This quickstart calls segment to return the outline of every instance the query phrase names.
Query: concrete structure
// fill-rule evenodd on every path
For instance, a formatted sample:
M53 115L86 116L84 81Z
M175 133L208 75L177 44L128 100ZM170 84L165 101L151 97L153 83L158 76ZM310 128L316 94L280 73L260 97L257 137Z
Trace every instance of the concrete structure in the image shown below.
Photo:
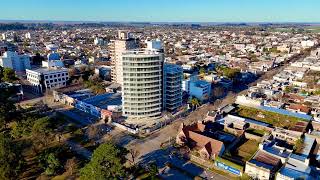
M299 139L300 139L303 133L302 132L294 131L293 131L286 129L276 127L272 133L273 137L287 142L293 144Z
M122 55L125 51L134 49L138 48L138 44L137 40L132 38L129 32L122 31L118 31L118 39L113 40L112 39L109 47L111 58L111 65L112 69L111 74L112 81L118 83L122 85L123 84L123 80Z
M123 88L122 90L123 94L122 98L123 106L123 115L129 118L133 118L137 119L144 118L153 118L161 116L162 104L162 85L163 77L162 79L163 64L164 58L163 54L156 51L144 50L146 51L128 51L122 55L123 69Z
M206 101L210 98L211 90L211 83L209 83L203 80L199 80L196 76L194 76L190 78L189 91L189 95L195 97L201 101Z
M148 51L149 50L163 50L162 43L160 40L152 40L150 41L146 41Z
M6 51L0 59L0 66L7 68L9 68L15 70L19 75L19 73L23 73L27 70L25 69L31 69L30 60L30 56L26 55L18 55L18 53L16 52Z
M27 69L26 72L27 76L27 80L31 83L33 91L40 94L46 91L46 89L53 89L66 86L67 81L69 78L68 69L62 68L58 69L58 68L53 69L41 68L40 69L32 70Z
M163 89L163 109L170 111L170 112L175 111L182 105L182 87L183 71L181 67L177 65L169 64L165 64L164 67L163 76L164 80Z
M255 179L264 180L274 179L276 173L279 168L281 167L281 163L280 159L277 158L264 152L259 150L254 156L252 159L246 162L245 171L246 174Z

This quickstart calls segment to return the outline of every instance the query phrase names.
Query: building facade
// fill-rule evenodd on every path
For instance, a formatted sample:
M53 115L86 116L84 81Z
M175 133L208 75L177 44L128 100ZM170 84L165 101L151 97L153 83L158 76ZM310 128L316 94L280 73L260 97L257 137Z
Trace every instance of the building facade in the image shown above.
M125 31L119 31L118 34L118 39L112 40L109 46L110 53L111 59L111 68L112 66L111 77L112 81L118 83L122 85L123 84L123 80L122 55L125 51L135 49L139 47L137 40L131 37L130 33Z
M166 64L164 65L163 78L164 78L163 85L163 108L164 110L168 110L170 112L176 111L182 104L182 87L183 71L181 67L182 66L171 64Z
M27 69L26 72L27 76L27 80L30 82L32 90L33 91L40 94L44 92L48 89L53 89L63 87L65 87L69 78L68 70L64 68L56 69L51 69L39 68L41 69L31 70Z
M162 102L163 64L164 58L163 54L156 51L144 50L146 51L128 51L122 55L123 67L123 90L122 88L123 115L129 118L156 118L161 115L162 107Z
M30 60L30 56L26 55L20 55L16 52L6 51L0 59L0 66L7 68L9 68L15 70L19 75L19 73L23 73L27 70L25 69L31 69Z
M209 100L211 93L211 83L207 82L203 80L199 80L196 76L190 78L189 87L189 95L192 96L196 97L198 99L203 102Z

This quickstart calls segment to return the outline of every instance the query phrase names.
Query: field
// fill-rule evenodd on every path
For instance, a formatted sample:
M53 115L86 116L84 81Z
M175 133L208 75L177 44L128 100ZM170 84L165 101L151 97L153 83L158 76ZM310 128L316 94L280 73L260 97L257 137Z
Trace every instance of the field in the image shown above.
M311 27L306 27L305 30L315 33L320 33L320 26L309 26Z
M251 134L256 135L261 137L264 136L265 132L266 134L266 131L257 129L250 128L245 131Z
M243 161L247 161L250 160L250 159L254 154L256 152L258 148L258 144L260 144L256 141L252 140L247 140L245 143L240 146L237 150L237 156L241 157Z
M297 122L304 121L303 119L298 118L290 116L280 114L272 112L262 110L254 108L247 107L243 106L239 106L236 112L239 116L256 120L270 124L276 127L284 127L289 128L294 127Z

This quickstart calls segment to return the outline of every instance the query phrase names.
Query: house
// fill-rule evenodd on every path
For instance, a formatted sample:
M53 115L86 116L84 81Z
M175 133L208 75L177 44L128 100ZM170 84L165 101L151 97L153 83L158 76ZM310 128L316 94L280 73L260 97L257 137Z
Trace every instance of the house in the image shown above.
M195 77L191 77L189 85L189 92L190 96L194 96L195 97L201 101L205 101L209 100L211 93L211 83L209 83L203 80L198 80L197 77L193 76Z
M223 154L225 147L223 142L204 135L202 134L205 130L206 126L205 125L201 123L197 123L187 126L182 123L179 130L178 134L176 138L176 143L180 145L189 145L191 149L192 149L198 152L201 158L206 159L213 159L213 160L217 157Z
M308 114L311 110L310 108L304 105L296 104L291 103L286 109L294 112L304 114Z
M246 174L255 179L264 180L274 179L276 173L281 166L282 164L280 159L271 155L260 150L259 149L252 159L246 162L245 171Z
M276 127L272 133L273 137L278 139L283 140L292 144L293 144L301 137L303 133L301 132L293 131L281 128Z

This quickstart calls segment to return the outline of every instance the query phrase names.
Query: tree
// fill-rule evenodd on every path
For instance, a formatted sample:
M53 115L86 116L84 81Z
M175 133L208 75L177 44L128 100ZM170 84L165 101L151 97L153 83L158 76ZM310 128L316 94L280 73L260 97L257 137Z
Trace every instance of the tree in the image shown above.
M2 133L0 133L0 179L7 179L11 180L12 179L16 179L17 175L20 170L21 165L23 161L21 156L20 158L21 152L16 151L18 150L13 142L10 138L6 136Z
M65 165L66 174L69 176L71 176L75 174L77 172L78 168L78 162L76 158L74 157L72 158L67 160L66 164Z
M151 177L151 179L155 179L159 172L157 165L154 163L153 163L149 165L149 169L147 170L149 170L149 174Z
M123 159L122 155L121 150L117 148L114 144L110 143L104 143L106 144L101 144L94 152L90 162L83 168L80 171L80 179L82 180L95 179L99 180L110 179L119 179L125 175L125 173L123 165Z
M3 72L3 76L2 80L8 82L12 82L17 80L18 78L16 76L15 71L9 68L4 68Z
M16 110L16 107L12 101L8 100L8 96L3 94L5 94L5 92L1 92L0 95L0 129L5 128L6 128L7 123L9 123L12 119L14 117L13 115Z
M45 171L46 174L49 175L54 175L59 168L61 167L60 161L59 160L54 153L50 153L47 158L47 167Z
M191 106L192 104L193 109L194 109L200 106L200 102L196 97L192 97L190 101Z
M61 163L58 157L59 154L62 153L62 148L60 147L52 147L54 148L50 148L46 149L39 154L37 158L40 167L44 170L45 170L45 174L51 176L51 175L55 175L62 167Z
M135 165L136 161L136 159L140 154L141 153L137 150L133 148L129 150L129 152L131 157L131 161L132 165Z
M199 71L200 75L204 75L206 72L205 68L201 67Z
M41 144L39 145L47 146L48 142L50 141L49 136L52 131L51 125L49 117L44 117L35 121L35 122L32 128L32 135L34 138L35 142Z

